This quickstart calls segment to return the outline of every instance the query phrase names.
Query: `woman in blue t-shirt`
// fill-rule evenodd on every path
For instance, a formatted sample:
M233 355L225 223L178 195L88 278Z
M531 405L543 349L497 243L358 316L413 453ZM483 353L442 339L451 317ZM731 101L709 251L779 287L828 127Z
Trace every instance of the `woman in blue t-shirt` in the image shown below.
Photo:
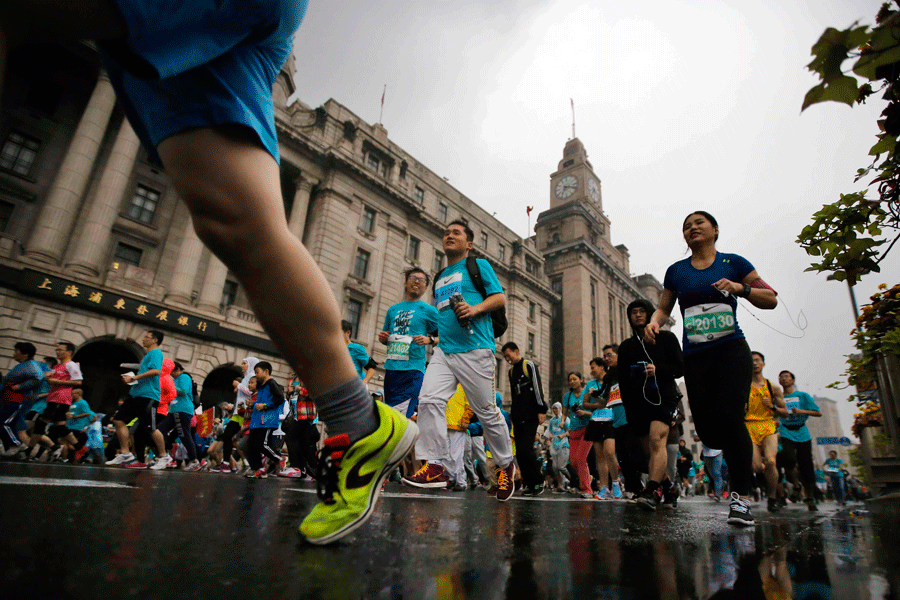
M569 462L575 469L578 476L581 493L583 498L593 498L593 493L591 487L591 478L587 462L587 457L591 448L591 443L583 438L591 413L582 406L585 390L585 386L582 374L578 372L570 372L567 377L570 390L564 396L562 404L563 408L563 420L568 419L568 425L570 449Z
M715 245L719 232L717 220L705 211L697 211L687 216L683 223L682 234L692 255L670 266L664 278L664 288L659 304L645 330L645 338L653 344L656 335L668 319L677 299L682 314L684 329L683 340L686 389L697 433L707 447L722 449L731 473L733 494L728 522L737 525L753 525L749 502L740 498L750 492L752 475L752 443L744 421L745 406L748 401L752 376L752 362L750 349L738 325L736 316L737 298L742 297L758 308L771 309L777 305L776 293L760 277L750 262L738 255L718 252Z

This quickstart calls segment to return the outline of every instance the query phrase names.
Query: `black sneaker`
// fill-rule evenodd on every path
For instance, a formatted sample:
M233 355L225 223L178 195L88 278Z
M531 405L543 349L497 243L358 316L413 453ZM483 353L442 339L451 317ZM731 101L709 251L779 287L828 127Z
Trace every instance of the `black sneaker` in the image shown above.
M677 487L673 486L667 490L663 491L662 495L663 497L662 502L659 506L665 509L673 509L677 507L677 504L679 495Z
M659 506L663 503L664 496L661 488L658 487L652 490L647 489L636 499L636 503L643 509L647 511L656 511Z
M818 510L816 503L816 501L812 498L806 498L806 503L808 507L809 512L817 512Z
M532 494L530 494L534 496L538 496L540 495L544 492L545 488L543 484L538 484L532 488Z
M754 525L754 519L751 513L750 504L747 500L741 499L737 493L731 493L730 510L727 522L730 524L740 526L750 526Z
M767 508L770 513L776 513L780 511L781 505L777 498L768 498L767 504Z

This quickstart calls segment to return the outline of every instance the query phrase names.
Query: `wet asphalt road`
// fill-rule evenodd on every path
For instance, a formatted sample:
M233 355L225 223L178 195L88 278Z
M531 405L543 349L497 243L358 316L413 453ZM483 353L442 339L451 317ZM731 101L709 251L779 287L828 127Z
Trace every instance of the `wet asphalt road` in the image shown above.
M503 505L481 491L413 490L389 483L370 522L334 546L316 547L301 542L295 528L317 500L313 484L285 479L249 480L230 475L6 462L0 464L0 516L6 540L0 547L0 586L4 598L215 598L276 599L587 598L898 598L900 588L900 512L896 502L869 506L854 504L842 510L827 502L817 514L795 505L773 516L755 505L756 527L740 530L725 524L727 506L698 497L680 501L678 509L647 514L633 504L581 500L570 496L515 497Z

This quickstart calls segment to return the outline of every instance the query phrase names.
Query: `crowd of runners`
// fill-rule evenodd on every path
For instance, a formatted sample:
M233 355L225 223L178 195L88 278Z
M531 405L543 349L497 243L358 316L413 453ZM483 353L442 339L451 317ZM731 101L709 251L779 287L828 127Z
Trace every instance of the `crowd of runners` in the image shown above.
M296 407L295 416L317 414L327 429L315 468L320 500L298 528L309 543L326 544L353 532L370 518L385 479L403 462L403 483L414 486L460 486L460 452L466 456L461 416L469 439L480 432L486 472L498 502L510 499L521 470L522 494L541 493L543 483L531 440L548 406L534 365L521 358L515 345L504 345L512 391L509 420L502 414L494 391L495 341L505 330L505 293L488 261L472 258L473 232L464 221L447 223L442 242L448 266L433 276L433 303L422 301L430 276L419 271L405 274L406 301L390 309L379 341L388 345L383 402L373 400L365 383L372 374L342 330L339 306L320 268L288 227L281 195L278 140L271 92L306 10L306 0L257 3L229 2L178 5L138 0L92 0L66 3L8 0L0 4L0 94L8 51L20 43L46 36L96 42L104 68L131 125L152 160L161 164L189 211L196 234L238 279L268 336L303 381L312 402ZM778 418L782 419L784 453L796 457L804 485L810 484L805 419L817 412L787 387L768 383L762 375L762 356L753 357L735 318L738 299L767 310L777 305L776 295L745 258L717 251L718 223L706 212L693 212L684 221L681 231L692 255L667 269L661 301L656 308L638 300L627 308L634 335L585 365L591 377L569 373L569 389L550 421L557 464L562 462L564 438L582 496L630 494L648 511L672 502L677 487L669 469L668 437L678 417L675 379L683 376L698 436L707 447L720 451L730 473L729 523L750 526L754 470L765 472L769 494L774 494ZM157 456L150 468L167 468L166 440L174 435L184 444L187 469L201 468L189 430L196 396L190 378L177 363L167 365L159 347L164 334L151 331L142 340L147 351L136 374L124 377L131 390L112 418L117 448L112 464L144 463L147 448ZM16 366L4 379L10 398L4 406L5 444L17 454L21 445L72 452L95 427L82 428L89 414L75 392L81 375L71 363L72 344L62 343L58 366L47 377L33 359L34 347L16 346ZM265 361L249 364L245 375L231 417L221 439L221 468L234 469L234 437L246 428L244 451L254 477L263 477L279 456L272 445L284 392ZM44 382L50 385L45 408L29 434L28 417ZM662 330L677 302L683 317L684 339ZM586 461L593 450L599 478L595 485ZM308 447L313 427L299 426ZM159 413L164 393L170 401L166 414ZM447 404L456 397L453 424ZM426 366L425 345L435 347ZM510 428L518 433L514 452ZM555 482L564 475L554 466Z
M649 511L677 506L679 496L705 494L713 501L730 500L729 523L751 525L750 498L765 498L769 512L777 512L791 500L815 511L824 491L843 504L849 477L836 455L815 466L806 419L822 416L811 395L796 389L793 372L782 370L775 384L764 376L765 355L748 349L734 314L738 296L771 307L775 296L745 259L713 250L719 229L713 216L699 211L685 219L683 233L693 255L668 269L659 308L640 298L626 307L632 335L618 344L610 343L580 371L567 373L568 391L554 402L546 396L538 365L524 357L513 341L500 350L509 367L509 412L495 386L495 338L503 333L502 288L488 262L468 257L474 232L461 220L447 225L443 244L451 265L433 277L418 267L403 272L403 301L390 307L377 340L386 346L384 389L371 395L395 419L417 421L420 434L413 452L385 475L408 486L460 491L482 487L503 502L513 495L572 494L586 500L627 500ZM272 376L272 364L248 355L241 363L233 401L219 404L213 432L201 438L196 429L200 407L192 377L162 353L163 332L150 329L141 340L146 353L135 371L121 376L129 391L110 418L94 413L82 395L83 377L70 342L59 342L55 356L36 361L34 344L17 342L13 357L18 364L3 378L2 437L5 457L66 462L92 462L132 469L168 469L233 473L260 479L273 475L317 481L325 498L339 490L333 467L347 449L345 436L330 436L301 380L296 375L282 386ZM360 382L367 385L378 367L363 345L351 342L351 323L342 321L343 341ZM702 454L695 458L685 443L683 397L675 381L684 376ZM661 327L678 299L685 318L683 341ZM470 308L495 299L479 316ZM434 303L423 299L430 288Z

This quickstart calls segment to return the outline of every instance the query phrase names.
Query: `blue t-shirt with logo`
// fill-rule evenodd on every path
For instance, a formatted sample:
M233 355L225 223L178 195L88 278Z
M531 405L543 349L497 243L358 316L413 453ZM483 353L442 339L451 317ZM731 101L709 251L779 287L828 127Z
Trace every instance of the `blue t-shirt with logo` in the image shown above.
M359 344L351 342L348 346L348 351L356 369L360 379L364 379L366 375L366 370L365 366L369 363L370 358L365 348Z
M547 431L551 438L551 444L553 449L569 448L569 444L568 437L556 437L564 433L569 429L570 419L568 418L563 422L560 417L554 417L550 419Z
M86 447L94 449L103 449L102 425L101 425L100 421L94 421L88 426L87 433L87 438Z
M806 442L811 441L811 434L806 426L806 422L810 415L799 414L780 418L779 430L778 430L780 437L796 442ZM784 395L786 406L789 412L794 408L812 411L820 411L814 400L808 393L800 391L796 391Z
M132 386L129 393L131 397L144 398L148 398L158 402L160 399L160 379L158 375L153 377L138 379ZM155 348L147 353L143 358L139 367L138 376L150 370L162 370L163 353L159 348Z
M839 458L830 459L826 459L824 463L826 472L833 477L842 478L844 477L843 472L843 461Z
M718 252L710 267L700 270L692 266L690 257L675 263L668 268L664 278L664 288L674 293L678 300L684 324L683 341L684 355L709 349L735 339L745 339L736 317L737 297L730 295L726 296L712 285L723 278L739 283L755 269L751 263L739 255Z
M485 299L474 286L468 273L465 258L449 266L440 275L440 279L434 283L436 306L439 312L438 329L440 338L439 346L442 351L449 354L466 352L477 349L495 349L492 320L489 313L480 314L470 321L468 329L461 327L450 305L451 296L461 294L465 302L472 306L479 304ZM493 269L485 259L476 259L476 263L480 271L487 295L503 293L503 289Z
M193 387L191 378L187 373L183 373L174 380L175 386L177 392L176 399L170 404L169 411L188 414L192 414L196 411L193 402Z
M586 427L589 419L582 418L576 414L576 409L583 410L582 404L585 393L587 393L588 388L586 385L578 396L570 390L566 393L563 398L562 406L569 411L568 419L569 427L569 431L574 431L582 429Z
M88 402L83 398L70 405L68 412L77 415L88 413L88 416L79 418L68 419L66 425L67 429L80 431L89 425L93 419L94 413L91 409Z
M405 301L394 305L389 308L385 319L383 330L388 332L387 357L384 369L397 371L416 370L424 372L426 365L426 346L415 344L411 338L420 335L427 336L438 330L438 309L420 300L413 302Z
M590 418L591 421L609 422L614 420L614 415L613 408L608 407L600 409L594 409ZM585 384L585 393L590 396L592 390L601 390L603 385L602 381L594 379Z

